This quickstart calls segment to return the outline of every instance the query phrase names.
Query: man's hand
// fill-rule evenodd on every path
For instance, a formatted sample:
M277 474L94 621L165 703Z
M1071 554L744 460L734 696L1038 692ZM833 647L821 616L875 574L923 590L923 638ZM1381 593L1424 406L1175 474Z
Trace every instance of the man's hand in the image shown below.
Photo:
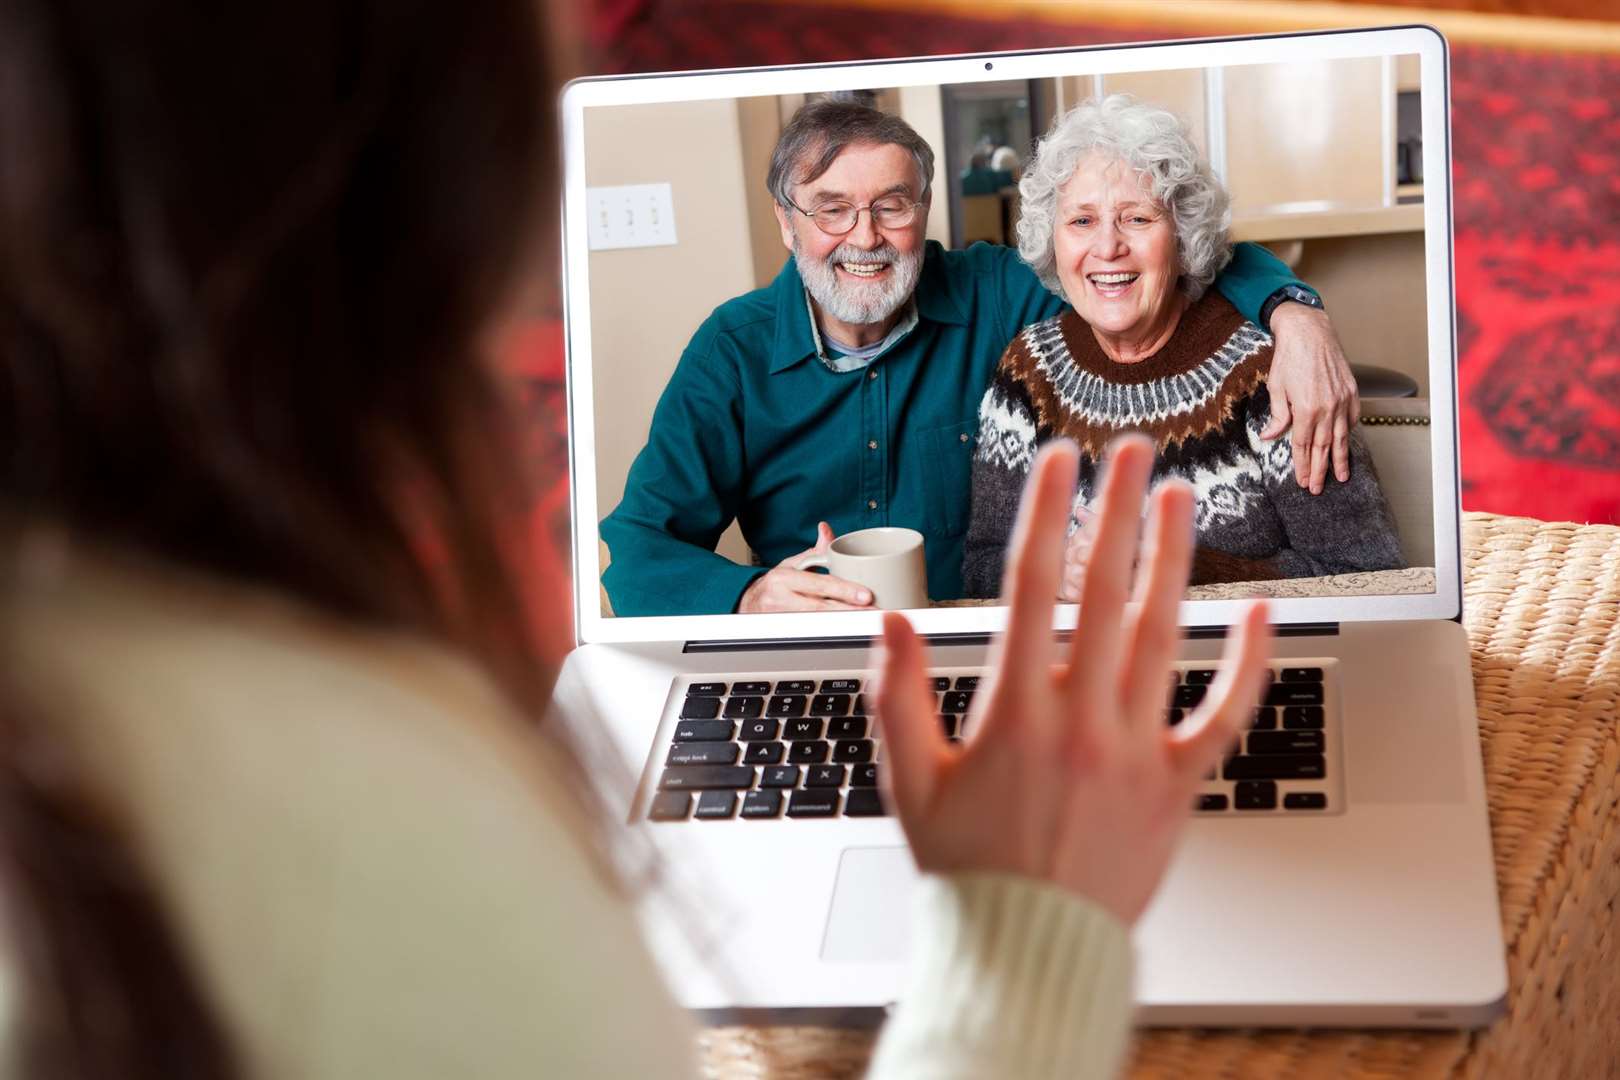
M1270 317L1276 346L1268 382L1273 418L1260 437L1271 441L1292 428L1291 442L1297 482L1315 494L1321 494L1330 458L1338 481L1347 482L1350 476L1349 431L1359 414L1359 397L1344 354L1326 312L1300 303L1286 302L1277 306Z
M742 595L738 607L739 613L789 612L821 610L859 610L871 607L873 597L870 590L853 582L827 574L819 574L795 568L799 561L812 555L825 553L834 538L830 525L823 521L818 524L817 543L810 548L786 559L749 585Z
M1166 481L1154 495L1144 542L1140 513L1155 454L1151 442L1136 435L1117 444L1104 482L1078 624L1068 645L1057 642L1053 630L1053 606L1079 455L1072 443L1051 443L1037 456L1014 530L1003 593L1010 601L1006 632L998 641L964 724L964 743L948 743L939 723L926 646L900 613L887 613L875 699L884 743L880 778L922 871L938 873L985 871L1025 875L1090 898L1129 926L1147 907L1182 832L1202 778L1232 748L1259 699L1269 638L1264 604L1250 605L1227 640L1222 670L1198 709L1177 728L1163 723L1168 676L1178 645L1177 615L1192 558L1194 493L1184 482ZM1134 588L1128 583L1137 558L1141 566Z

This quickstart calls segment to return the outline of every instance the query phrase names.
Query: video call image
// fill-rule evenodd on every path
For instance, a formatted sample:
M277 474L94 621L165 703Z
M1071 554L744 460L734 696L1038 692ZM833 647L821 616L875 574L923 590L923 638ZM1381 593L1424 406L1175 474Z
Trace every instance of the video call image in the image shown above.
M629 617L996 604L1020 492L1041 444L1070 438L1083 455L1065 565L1083 567L1106 448L1121 432L1144 432L1157 446L1156 479L1179 477L1195 488L1197 541L1189 598L1384 596L1435 591L1419 59L1414 55L588 108L583 122L602 614ZM1360 395L1346 448L1349 476L1306 485L1279 405L1330 368ZM1313 344L1326 324L1343 347L1342 367Z

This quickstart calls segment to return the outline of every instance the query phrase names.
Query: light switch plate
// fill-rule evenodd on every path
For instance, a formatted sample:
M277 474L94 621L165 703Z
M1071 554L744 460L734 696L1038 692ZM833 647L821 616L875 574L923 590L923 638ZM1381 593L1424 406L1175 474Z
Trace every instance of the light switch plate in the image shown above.
M647 184L591 187L587 189L588 236L590 250L603 250L675 245L677 241L671 186L668 182Z

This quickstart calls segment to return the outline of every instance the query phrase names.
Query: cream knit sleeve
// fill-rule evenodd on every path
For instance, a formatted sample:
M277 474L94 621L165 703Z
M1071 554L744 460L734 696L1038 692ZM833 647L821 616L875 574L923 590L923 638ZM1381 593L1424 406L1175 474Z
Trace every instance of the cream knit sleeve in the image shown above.
M1085 1080L1116 1075L1130 1038L1132 955L1127 931L1115 918L1088 900L1034 880L999 874L924 876L918 883L912 952L903 995L881 1038L869 1073L871 1080L995 1077L999 1080L1045 1077Z

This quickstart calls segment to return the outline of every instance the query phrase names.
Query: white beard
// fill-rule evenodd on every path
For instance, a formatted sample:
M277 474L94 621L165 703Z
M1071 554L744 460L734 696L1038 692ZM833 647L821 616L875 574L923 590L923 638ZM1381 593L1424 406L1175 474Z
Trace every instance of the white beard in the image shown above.
M914 292L923 260L921 247L904 256L886 242L874 251L866 251L842 244L823 260L814 260L803 253L796 236L792 249L798 272L811 296L824 314L838 321L854 325L869 325L883 322L901 308ZM840 263L892 264L893 269L884 282L860 283L840 280L836 266Z

